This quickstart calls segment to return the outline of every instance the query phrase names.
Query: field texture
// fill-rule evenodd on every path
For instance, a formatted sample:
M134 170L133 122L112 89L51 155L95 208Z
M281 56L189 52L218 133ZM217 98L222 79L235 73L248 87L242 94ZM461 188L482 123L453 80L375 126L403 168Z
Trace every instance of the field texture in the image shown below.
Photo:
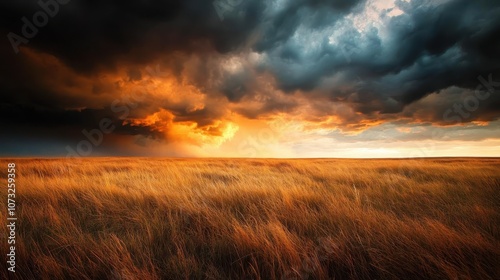
M18 221L16 278L21 279L358 279L500 279L500 159L354 160L152 159L100 158L96 159L30 159L0 160L0 175L2 186L6 185L7 162L16 162ZM6 264L7 241L3 238L0 245L2 256L0 277L7 277ZM2 187L0 206L2 223L6 223L7 191ZM0 234L5 238L7 229L3 225Z

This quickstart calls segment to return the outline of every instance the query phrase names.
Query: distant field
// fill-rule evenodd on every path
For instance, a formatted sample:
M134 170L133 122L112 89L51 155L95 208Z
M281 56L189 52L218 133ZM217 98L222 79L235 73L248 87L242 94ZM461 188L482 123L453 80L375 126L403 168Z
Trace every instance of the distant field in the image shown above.
M0 183L6 186L7 162L14 161L17 166L18 231L17 235L17 278L22 279L367 279L500 279L500 159L348 160L164 159L100 158L76 160L38 159L0 159ZM6 222L6 188L2 186L0 203L2 224ZM2 249L1 274L6 275L6 240L0 239ZM6 227L1 226L0 233L5 237Z

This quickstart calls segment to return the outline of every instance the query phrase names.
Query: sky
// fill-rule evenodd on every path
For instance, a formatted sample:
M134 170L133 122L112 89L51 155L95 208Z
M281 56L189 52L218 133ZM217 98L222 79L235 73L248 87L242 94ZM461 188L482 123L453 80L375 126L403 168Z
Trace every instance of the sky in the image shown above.
M362 158L464 156L500 156L500 2L493 0L198 0L153 0L133 1L62 0L12 1L0 2L0 29L4 37L0 44L0 156L68 156L255 157L305 158L330 157Z

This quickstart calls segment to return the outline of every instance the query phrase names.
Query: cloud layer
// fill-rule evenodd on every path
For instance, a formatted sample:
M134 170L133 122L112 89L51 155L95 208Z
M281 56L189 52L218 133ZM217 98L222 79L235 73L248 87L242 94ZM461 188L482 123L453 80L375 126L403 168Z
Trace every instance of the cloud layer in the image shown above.
M4 144L32 138L75 145L82 137L82 130L97 128L103 118L111 119L114 128L105 147L137 145L136 137L143 137L147 142L182 143L198 146L209 144L218 146L234 138L245 120L273 121L279 115L300 122L303 133L327 131L321 135L358 135L360 141L369 140L364 131L379 128L380 136L384 124L396 124L401 127L418 125L447 129L465 129L469 124L490 139L500 113L500 4L495 1L479 0L406 1L358 0L231 1L227 0L205 1L81 1L43 0L0 3L0 29L5 37L0 46L0 103Z

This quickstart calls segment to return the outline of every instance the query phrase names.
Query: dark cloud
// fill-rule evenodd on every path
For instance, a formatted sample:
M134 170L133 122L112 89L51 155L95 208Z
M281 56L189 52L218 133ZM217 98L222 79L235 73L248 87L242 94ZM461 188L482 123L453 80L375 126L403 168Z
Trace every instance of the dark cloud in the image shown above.
M0 30L4 35L0 48L0 94L2 109L3 129L17 132L34 127L44 136L43 129L72 138L85 128L95 127L100 119L108 115L117 127L113 134L161 137L155 126L127 124L108 108L131 89L143 87L147 97L130 113L129 118L144 118L162 110L170 112L169 121L195 123L197 129L213 130L218 121L226 119L233 112L248 118L262 118L280 112L298 112L302 106L309 109L308 115L302 112L306 120L322 120L335 114L346 129L364 128L366 124L404 119L447 125L444 114L476 91L490 94L471 115L458 122L493 121L499 118L498 85L488 86L477 77L495 81L500 79L500 2L487 0L409 1L396 0L396 8L379 11L378 20L365 13L371 1L357 0L227 1L173 0L123 1L71 0L66 4L58 4L58 12L25 43L20 44L21 52L16 55L9 41L10 31L22 37L23 17L32 23L34 15L42 9L37 1L5 1L0 4ZM176 85L165 87L163 95L147 87L155 84L154 79L167 79ZM400 15L390 15L396 10L402 11ZM47 0L42 3L60 3Z
M500 54L495 50L500 49L500 5L494 1L467 1L457 0L437 6L423 4L419 1L406 2L398 1L399 6L405 13L387 20L387 35L383 42L377 28L373 27L361 35L353 26L342 27L334 21L326 22L324 28L346 28L333 44L328 43L326 36L332 35L325 31L315 35L315 43L319 45L313 48L310 41L282 40L269 53L269 67L275 74L282 89L286 91L300 90L311 91L318 87L324 78L342 74L342 78L337 85L339 89L345 84L350 86L349 93L358 92L362 98L366 96L376 96L383 102L389 96L394 98L403 105L410 104L430 93L454 86L474 88L478 85L477 76L491 74L496 77L500 76ZM334 89L331 93L334 97L345 93ZM298 31L298 26L293 26L292 34ZM306 29L303 34L314 29Z
M71 138L82 138L81 133L82 130L92 130L100 127L102 121L106 119L110 121L109 126L115 127L111 130L116 134L133 135L144 135L155 138L161 138L161 134L144 125L135 125L125 124L118 111L113 112L113 109L99 109L66 110L37 107L17 106L9 104L0 104L0 118L5 121L1 123L2 130L7 133L25 133L30 134L31 132L24 129L27 126L32 126L41 129L45 128L50 129L67 131L62 136L66 135Z
M125 61L144 63L155 59L161 53L177 51L188 52L208 52L212 49L222 52L227 52L235 49L243 42L260 21L264 7L263 1L244 1L237 9L245 12L232 17L228 15L223 23L219 19L211 1L182 0L160 1L83 1L73 0L65 5L59 5L59 13L49 19L49 23L40 29L37 35L29 42L28 46L53 54L75 69L86 72L90 72L100 68L112 68ZM11 31L22 36L21 28L23 24L21 18L25 16L30 20L35 12L41 9L36 1L10 1L1 3L0 23L4 32Z

